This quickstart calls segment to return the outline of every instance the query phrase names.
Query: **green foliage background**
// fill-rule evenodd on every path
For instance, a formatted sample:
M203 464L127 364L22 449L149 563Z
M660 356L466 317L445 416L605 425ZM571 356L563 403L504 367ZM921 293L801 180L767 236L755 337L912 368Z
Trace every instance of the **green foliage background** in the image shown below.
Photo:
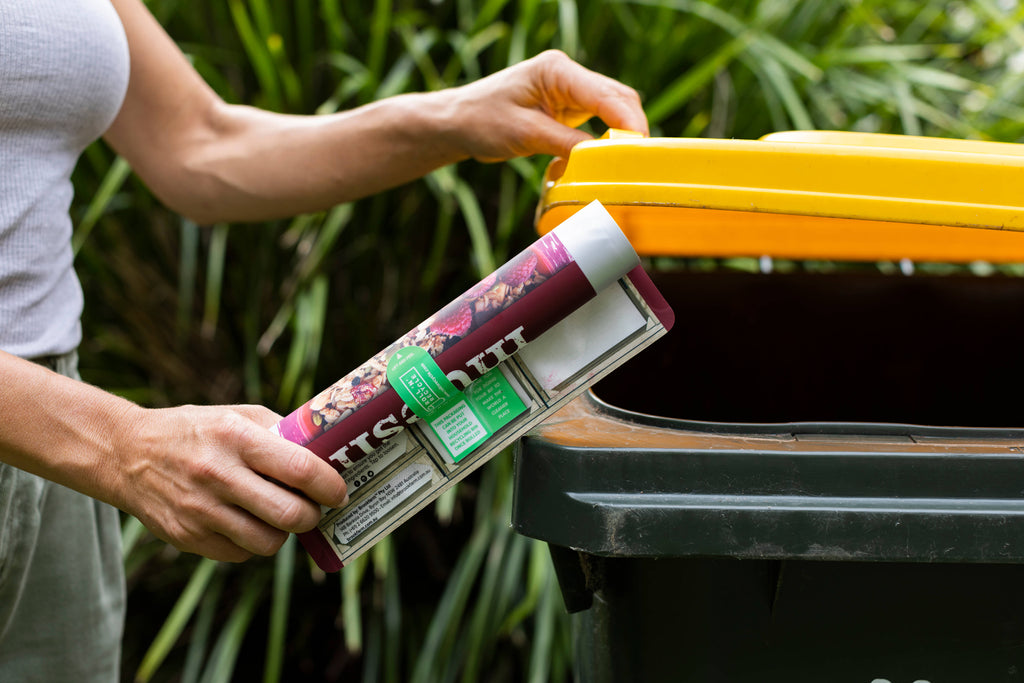
M644 100L655 135L753 138L775 130L821 128L1018 141L1022 137L1021 74L1024 69L1024 11L1015 0L610 0L376 0L371 3L346 0L149 0L147 4L203 75L227 100L293 113L316 114L346 109L402 92L448 87L475 79L552 47L637 88ZM85 379L144 404L258 402L285 413L400 335L533 239L531 222L546 159L521 159L497 166L466 162L390 192L319 213L266 224L196 226L165 210L102 142L90 148L76 171L75 246L87 298L82 366ZM275 558L232 567L181 555L153 539L132 519L125 520L125 557L131 591L124 677L137 680L562 681L572 677L569 626L544 547L508 530L512 464L506 454L339 575L324 576L292 542Z

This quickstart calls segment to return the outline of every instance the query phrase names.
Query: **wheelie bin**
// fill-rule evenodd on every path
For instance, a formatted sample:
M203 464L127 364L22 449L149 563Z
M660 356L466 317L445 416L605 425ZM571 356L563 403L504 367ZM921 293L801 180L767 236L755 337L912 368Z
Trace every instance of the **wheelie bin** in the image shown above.
M526 437L517 446L512 524L519 533L548 542L566 607L572 613L577 681L941 683L1024 680L1024 344L1024 255L1024 145L828 132L793 132L755 140L651 139L622 134L578 145L564 166L550 169L536 219L542 233L594 198L602 201L629 237L676 313L676 329ZM730 258L753 268L729 268Z

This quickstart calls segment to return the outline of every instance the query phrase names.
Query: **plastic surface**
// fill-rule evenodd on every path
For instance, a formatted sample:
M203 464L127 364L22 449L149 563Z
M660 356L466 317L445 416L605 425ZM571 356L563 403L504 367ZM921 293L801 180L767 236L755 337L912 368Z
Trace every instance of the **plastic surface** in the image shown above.
M659 683L819 683L826 681L861 683L1011 683L1020 680L1019 608L1024 601L1024 565L932 564L704 559L639 559L589 558L587 568L596 591L592 608L572 615L576 650L575 680L590 683L630 682Z
M826 132L777 133L760 140L645 138L617 135L576 145L565 165L551 165L537 216L538 230L543 234L591 200L601 200L642 255L758 256L763 255L802 259L869 260L910 258L914 260L1015 262L1024 260L1024 202L1020 189L1024 184L1024 154L1020 145Z
M593 397L576 402L553 423L521 441L516 462L517 493L512 524L522 534L595 555L614 557L723 557L747 559L790 559L937 562L1024 562L1024 501L1020 497L1024 452L1021 432L863 424L845 431L826 424L751 425L744 433L720 433L715 425L646 419L599 403Z

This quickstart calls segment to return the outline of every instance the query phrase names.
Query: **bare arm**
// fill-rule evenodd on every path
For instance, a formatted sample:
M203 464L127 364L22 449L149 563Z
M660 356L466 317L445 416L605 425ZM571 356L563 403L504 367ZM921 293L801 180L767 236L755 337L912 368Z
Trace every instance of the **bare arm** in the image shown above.
M320 518L319 503L337 507L346 495L345 483L334 469L312 453L272 434L267 428L279 419L273 412L257 406L195 407L149 410L81 382L67 378L0 351L0 412L0 460L111 504L137 516L153 532L181 549L228 561L240 561L254 554L273 555L289 533L312 529Z
M289 116L224 103L203 81L139 0L113 0L128 33L132 64L127 100L106 137L158 196L172 208L204 224L218 220L256 220L318 210L412 180L444 165L470 157L490 162L535 153L566 155L574 144L590 136L574 128L595 115L610 126L647 132L647 123L635 90L581 67L561 53L549 52L468 85L436 92L402 95L346 112L325 116Z

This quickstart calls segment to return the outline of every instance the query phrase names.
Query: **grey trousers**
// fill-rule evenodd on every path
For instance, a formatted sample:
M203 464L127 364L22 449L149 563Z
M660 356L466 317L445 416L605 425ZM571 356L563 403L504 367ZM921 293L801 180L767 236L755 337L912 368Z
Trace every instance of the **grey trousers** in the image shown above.
M121 553L119 513L116 509L59 485L0 463L0 681L54 683L116 683L121 677L121 645L125 608L125 584ZM76 354L48 358L44 363L64 374L78 379Z

